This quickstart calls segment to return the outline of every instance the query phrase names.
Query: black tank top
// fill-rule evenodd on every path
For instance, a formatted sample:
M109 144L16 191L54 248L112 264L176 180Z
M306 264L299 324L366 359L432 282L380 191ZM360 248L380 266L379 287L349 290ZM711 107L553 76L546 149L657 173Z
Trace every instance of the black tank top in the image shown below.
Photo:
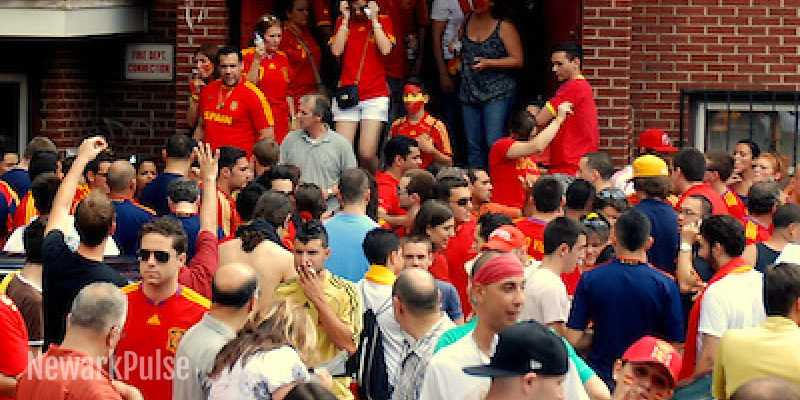
M766 267L774 263L774 262L781 252L770 248L761 242L755 243L757 251L757 256L756 265L753 267L758 271L763 273Z

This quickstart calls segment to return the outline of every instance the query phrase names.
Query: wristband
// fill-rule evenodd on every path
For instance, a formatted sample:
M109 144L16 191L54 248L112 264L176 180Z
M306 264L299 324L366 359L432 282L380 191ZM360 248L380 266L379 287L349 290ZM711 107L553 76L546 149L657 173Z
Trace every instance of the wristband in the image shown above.
M692 250L692 245L688 243L684 242L681 242L679 250L682 252L691 252Z

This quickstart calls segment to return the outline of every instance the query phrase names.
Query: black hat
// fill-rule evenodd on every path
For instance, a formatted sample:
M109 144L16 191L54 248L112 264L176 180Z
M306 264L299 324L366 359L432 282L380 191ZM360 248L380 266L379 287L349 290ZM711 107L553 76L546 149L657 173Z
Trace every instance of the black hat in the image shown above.
M495 352L488 365L467 367L463 368L464 372L471 375L497 377L502 377L522 375L532 372L544 376L558 376L566 374L568 369L568 355L566 347L561 338L548 328L535 321L531 320L516 323L500 332Z

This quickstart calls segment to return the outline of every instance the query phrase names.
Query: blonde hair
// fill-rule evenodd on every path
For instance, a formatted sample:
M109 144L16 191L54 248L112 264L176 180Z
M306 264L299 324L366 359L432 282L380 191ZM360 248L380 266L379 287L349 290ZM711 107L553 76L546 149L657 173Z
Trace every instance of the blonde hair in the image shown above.
M249 358L258 353L265 352L287 345L293 347L306 365L312 365L316 358L317 337L314 323L307 311L298 303L290 299L283 298L272 300L264 311L257 313L238 333L236 337L224 346L217 355L212 369L209 375L214 376L218 374L224 369L231 369L239 360L244 365Z
M789 165L788 158L776 152L765 152L767 153L762 153L756 158L761 158L765 159L769 161L773 168L774 173L779 175L778 181L783 182L788 176L788 167Z

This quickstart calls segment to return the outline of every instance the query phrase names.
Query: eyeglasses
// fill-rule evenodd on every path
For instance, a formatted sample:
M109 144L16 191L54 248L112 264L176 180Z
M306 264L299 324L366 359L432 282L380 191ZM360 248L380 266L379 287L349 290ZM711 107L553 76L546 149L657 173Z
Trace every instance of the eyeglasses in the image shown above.
M159 263L165 263L170 260L170 255L167 251L155 250L139 249L137 254L139 261L145 262L150 260L151 254L155 256L155 260Z
M606 200L610 199L617 200L622 200L627 199L624 193L618 189L604 189L597 193L597 198L601 200Z
M458 199L455 203L459 206L464 207L471 203L472 202L471 198L460 198L462 199Z

